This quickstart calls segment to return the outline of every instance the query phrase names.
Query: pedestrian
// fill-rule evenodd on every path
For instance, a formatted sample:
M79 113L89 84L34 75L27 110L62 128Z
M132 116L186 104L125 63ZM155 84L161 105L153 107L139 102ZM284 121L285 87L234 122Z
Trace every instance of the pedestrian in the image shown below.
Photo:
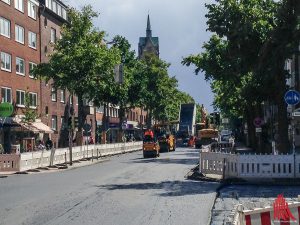
M46 142L46 148L47 150L51 150L53 146L53 143L51 139L50 138L49 136Z
M94 141L92 136L90 136L89 140L89 144L94 144Z
M27 150L26 148L27 151L32 151L33 150L32 147L31 143L32 142L28 141L26 146Z
M42 141L40 139L39 141L38 144L39 142L38 149L40 150L44 150L45 148L45 147Z

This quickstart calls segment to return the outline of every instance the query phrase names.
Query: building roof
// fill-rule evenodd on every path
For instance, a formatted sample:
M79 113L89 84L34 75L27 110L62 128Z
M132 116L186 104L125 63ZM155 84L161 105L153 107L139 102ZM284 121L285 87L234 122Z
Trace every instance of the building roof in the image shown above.
M139 44L140 46L144 46L146 44L148 37L140 37L139 40ZM152 42L154 46L159 46L159 41L158 37L150 37L150 39Z

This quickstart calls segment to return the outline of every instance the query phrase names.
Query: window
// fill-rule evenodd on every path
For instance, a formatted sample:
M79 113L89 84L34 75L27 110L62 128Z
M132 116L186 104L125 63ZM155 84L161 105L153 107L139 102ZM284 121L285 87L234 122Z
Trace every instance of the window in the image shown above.
M6 19L5 19L2 17L0 17L0 34L9 38L10 38L10 21Z
M57 94L56 89L57 88L53 87L51 89L51 100L53 101L57 101Z
M56 1L53 0L52 3L52 12L53 10L56 14L57 7L57 5Z
M11 89L11 88L2 87L1 90L1 101L2 103L5 102L11 103L12 102Z
M24 28L18 25L15 25L15 40L20 43L24 44Z
M15 8L20 11L23 12L24 12L24 4L23 0L15 0Z
M50 9L52 9L52 0L46 0L46 7Z
M62 9L61 5L57 4L57 14L60 16L62 16Z
M61 116L61 129L64 129L66 127L64 118L65 117Z
M23 106L24 108L25 104L25 91L19 90L17 90L16 93L16 102L17 106L21 106L21 107Z
M62 16L66 21L67 17L66 9L62 7Z
M32 70L38 65L32 62L29 62L29 76L30 78L34 78L34 75L32 74Z
M29 103L30 107L32 107L36 108L37 106L37 94L35 93L30 92L29 95Z
M10 0L1 0L4 2L10 5Z
M16 73L20 75L25 75L25 66L24 59L16 57Z
M73 105L73 96L71 95L69 95L69 104L72 105Z
M65 90L61 90L60 101L60 102L64 103L65 101Z
M51 123L51 127L53 130L57 130L57 116L52 116Z
M37 45L37 37L36 33L34 33L30 31L29 30L28 37L29 47L31 47L35 49L36 49Z
M56 41L56 30L52 28L51 29L51 34L50 41L51 43L55 43Z
M11 72L11 55L7 53L3 52L1 52L1 69L7 71Z
M28 16L34 19L36 19L36 6L33 2L29 1L28 2Z

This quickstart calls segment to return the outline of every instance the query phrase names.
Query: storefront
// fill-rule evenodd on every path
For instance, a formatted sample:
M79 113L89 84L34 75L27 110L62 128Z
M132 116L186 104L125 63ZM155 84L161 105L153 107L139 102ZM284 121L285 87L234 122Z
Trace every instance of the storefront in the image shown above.
M39 150L36 146L40 143L45 143L49 137L51 139L51 133L53 133L52 129L46 125L39 120L35 120L37 121L30 123L24 123L20 117L16 116L17 117L12 117L2 118L0 125L1 126L0 133L0 144L3 149L3 153L9 153L9 154Z

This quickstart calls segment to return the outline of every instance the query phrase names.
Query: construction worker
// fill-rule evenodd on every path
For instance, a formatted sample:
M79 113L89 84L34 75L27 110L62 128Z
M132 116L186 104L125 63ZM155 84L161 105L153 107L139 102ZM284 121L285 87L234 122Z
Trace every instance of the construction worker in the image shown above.
M150 129L148 129L145 133L144 135L146 136L147 135L151 136L152 140L154 138L154 134L152 130Z

